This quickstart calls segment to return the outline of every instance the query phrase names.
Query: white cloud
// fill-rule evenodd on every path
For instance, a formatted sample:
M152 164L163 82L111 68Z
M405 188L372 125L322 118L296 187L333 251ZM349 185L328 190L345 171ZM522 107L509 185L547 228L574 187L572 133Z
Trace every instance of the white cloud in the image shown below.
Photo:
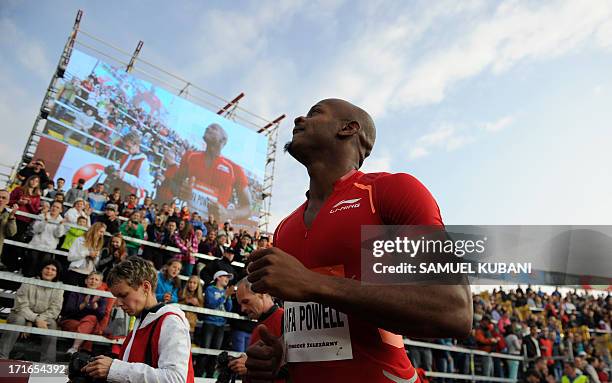
M447 152L456 150L476 140L466 130L450 124L443 124L434 130L419 137L415 142L415 146L410 150L409 157L412 159L428 156L433 150L443 150Z
M422 135L415 140L413 145L409 151L409 159L416 159L427 156L438 150L449 152L459 149L469 144L485 138L481 132L492 133L497 132L505 128L514 121L514 117L509 115L491 122L469 125L444 123L429 132Z
M383 148L382 152L377 153L373 153L370 157L365 160L361 169L360 170L364 172L392 172L392 167L391 163L392 159L391 155L389 151Z
M546 59L577 50L580 45L596 33L600 36L609 35L610 23L612 16L612 3L605 0L585 3L567 0L550 3L531 3L519 1L502 2L492 17L482 18L465 36L457 38L447 45L438 47L420 61L413 70L402 80L396 96L391 102L395 108L440 102L445 96L450 86L460 80L474 76L489 68L496 74L507 70L522 60L531 59ZM598 42L603 46L611 44L600 37Z
M512 120L514 120L512 116L505 116L495 121L483 124L483 129L490 132L496 132L504 129L514 121Z
M14 22L5 17L0 20L0 42L6 55L9 52L16 57L20 64L27 68L31 72L42 78L49 78L53 67L46 55L44 50L44 46L38 41L31 38L22 31L18 29Z
M189 73L197 73L201 76L222 72L224 76L230 76L229 71L250 62L255 63L258 58L265 58L267 52L269 52L271 35L276 31L288 26L290 20L303 5L303 1L285 1L272 3L251 3L255 6L226 10L213 9L204 13L193 35L202 37L190 40L195 56L187 69Z
M409 154L409 158L411 159L415 159L426 156L429 154L429 151L426 149L422 147L415 147L413 148L412 148Z
M403 110L416 106L441 102L455 83L487 71L499 74L526 60L542 60L577 51L587 42L592 40L602 47L610 46L612 31L612 3L605 0L595 0L588 3L560 0L553 3L533 3L521 1L504 2L492 10L488 2L470 2L459 6L452 2L440 2L418 10L412 5L397 5L385 7L383 11L377 6L356 6L362 21L359 27L343 35L344 40L338 47L336 57L322 57L320 62L303 75L306 94L320 98L332 95L349 99L363 106L376 117L384 116L389 110ZM457 33L451 34L453 25Z

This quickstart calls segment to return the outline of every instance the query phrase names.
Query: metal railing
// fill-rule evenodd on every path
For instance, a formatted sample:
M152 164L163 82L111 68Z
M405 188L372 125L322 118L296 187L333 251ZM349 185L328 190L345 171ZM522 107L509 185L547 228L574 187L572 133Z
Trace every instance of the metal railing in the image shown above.
M166 246L145 240L126 236L121 236L127 241L133 242L142 245L175 253L181 253L180 249L170 246ZM28 248L44 252L47 252L59 255L65 255L68 253L57 250L40 249L27 244L11 240L5 240L6 243L21 247ZM63 223L60 221L46 221L51 224L61 224L68 227L76 228L87 231L88 227L81 226L70 223ZM19 211L14 214L37 220L43 220L44 218L40 215L36 215ZM191 253L194 257L207 260L215 260L219 258L207 254L195 253ZM246 265L241 262L233 261L231 265L242 268ZM106 231L105 236L112 236L112 234Z

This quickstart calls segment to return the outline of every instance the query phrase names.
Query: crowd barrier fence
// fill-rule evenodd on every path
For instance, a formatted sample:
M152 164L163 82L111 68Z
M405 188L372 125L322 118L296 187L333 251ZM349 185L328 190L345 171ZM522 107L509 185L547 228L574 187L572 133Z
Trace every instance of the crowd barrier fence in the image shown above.
M126 236L121 236L127 241L133 242L142 245L175 253L181 253L177 247L167 246L145 240ZM16 244L21 243L16 241L9 240L5 240L5 243L13 244L14 245L44 252L48 252L59 255L64 255L68 253L57 250L59 253L44 249L38 249L27 244L29 247ZM45 219L41 215L37 215L19 211L14 214L21 216L37 220L41 220ZM67 227L76 228L84 230L88 229L87 227L81 226L75 224L52 221L47 221L48 223L55 224L61 224ZM208 260L216 260L217 258L211 255L198 253L193 253L191 254L197 258ZM242 268L246 265L241 262L233 261L231 265ZM111 236L113 235L106 231L105 236Z

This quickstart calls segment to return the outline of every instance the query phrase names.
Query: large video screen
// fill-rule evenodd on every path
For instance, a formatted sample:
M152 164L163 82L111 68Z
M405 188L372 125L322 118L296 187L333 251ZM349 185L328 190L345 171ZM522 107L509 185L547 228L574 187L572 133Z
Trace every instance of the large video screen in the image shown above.
M211 214L220 222L231 220L236 227L255 228L260 211L268 138L127 72L125 68L114 66L74 49L63 79L61 80L35 156L47 160L51 177L55 179L61 177L74 184L80 178L86 179L85 188L104 182L108 191L118 187L124 196L134 193L142 201L147 195L160 203L174 202L206 217Z

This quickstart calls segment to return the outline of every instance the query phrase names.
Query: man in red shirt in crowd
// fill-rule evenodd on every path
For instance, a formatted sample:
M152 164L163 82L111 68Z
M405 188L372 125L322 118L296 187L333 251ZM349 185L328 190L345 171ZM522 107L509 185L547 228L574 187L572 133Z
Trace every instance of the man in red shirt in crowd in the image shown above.
M307 201L279 224L274 235L274 247L252 252L248 278L255 293L267 293L284 301L283 339L274 337L264 325L260 327L261 340L247 349L247 379L265 382L273 379L286 358L292 382L367 382L372 383L395 382L415 382L419 379L406 354L402 336L425 338L464 337L470 330L472 319L471 290L465 285L366 285L361 283L361 244L360 231L362 225L443 225L438 206L431 194L418 180L407 174L372 173L366 174L358 171L374 145L375 128L371 117L363 110L343 100L327 99L315 104L305 117L296 118L291 142L286 145L286 150L307 168L310 179Z
M180 185L179 196L183 201L187 201L190 209L211 214L223 221L248 218L251 214L248 181L243 169L232 161L221 155L221 151L226 144L228 139L226 131L218 124L214 122L206 128L203 138L207 148L203 151L189 151L185 153L176 174L175 184ZM237 196L237 205L233 208L228 208L234 190Z
M552 359L553 353L554 337L554 333L551 333L547 327L544 327L542 336L539 339L541 355L546 358L546 363L549 367L554 364L554 360Z

